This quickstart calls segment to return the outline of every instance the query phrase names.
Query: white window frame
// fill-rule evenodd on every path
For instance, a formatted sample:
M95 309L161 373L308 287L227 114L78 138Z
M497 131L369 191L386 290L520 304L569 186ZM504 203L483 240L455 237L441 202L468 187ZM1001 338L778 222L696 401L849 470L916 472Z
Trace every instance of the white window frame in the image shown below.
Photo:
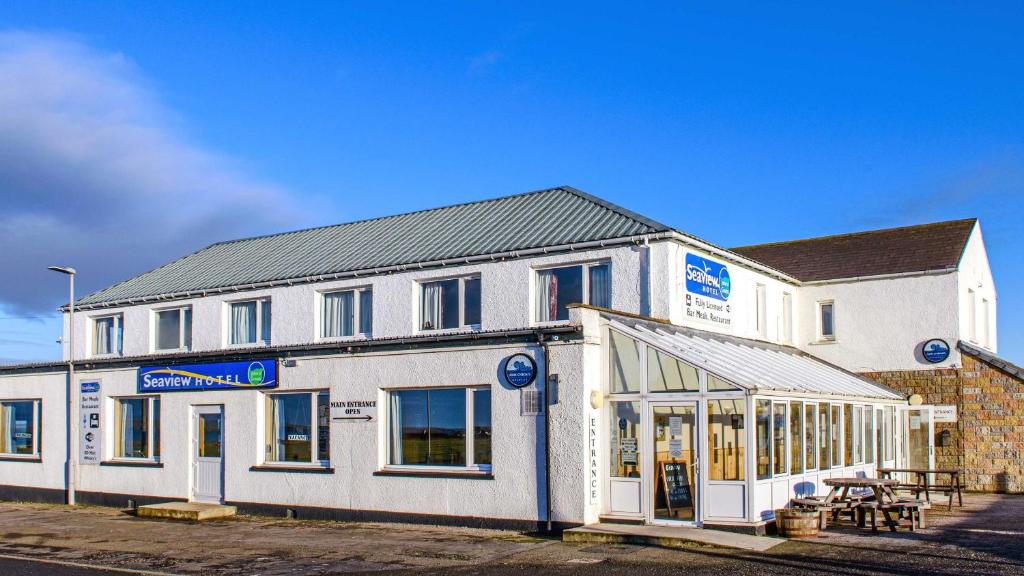
M483 390L491 390L491 430L493 439L494 423L494 389L489 386L453 386L449 387L415 387L390 389L385 391L386 418L384 424L385 445L383 471L408 471L423 472L427 471L446 472L478 472L482 474L492 473L492 464L479 464L475 463L474 391ZM466 466L446 466L415 464L391 464L392 445L390 438L392 427L391 394L407 391L419 391L450 390L459 389L464 390L466 397L465 423L466 443ZM494 457L492 440L492 463Z
M373 312L372 308L373 290L372 286L360 286L331 289L325 289L316 292L316 324L315 331L316 339L322 341L341 341L353 339L371 338L373 331ZM353 295L353 334L346 336L326 336L323 332L323 316L325 297L329 295L339 294L351 291ZM369 293L371 300L371 313L370 332L361 332L361 296L365 293Z
M162 353L188 351L192 348L185 345L185 315L187 311L191 318L189 325L190 332L194 321L194 314L192 305L190 305L172 307L155 309L152 312L152 351ZM160 328L159 317L161 313L172 312L176 310L179 311L179 322L178 347L174 348L159 348L159 329Z
M981 300L981 309L980 320L981 318L980 343L986 347L990 347L991 342L990 341L991 336L990 325L990 302L988 298L982 297Z
M756 283L754 293L755 299L754 312L755 332L759 338L764 339L767 337L767 288L765 284Z
M266 437L268 431L273 429L272 424L266 422L263 428L264 442L264 448L262 456L262 464L269 467L297 467L330 468L330 436L331 418L329 412L327 417L328 439L328 460L319 459L319 441L320 425L317 412L319 395L326 396L328 408L330 404L330 391L326 388L316 390L294 390L282 391L278 390L264 393L264 416L268 411L266 407L272 403L275 396L298 395L304 394L310 396L311 412L310 416L311 427L310 434L311 460L307 462L282 460L271 460L265 448L274 443L275 439L271 437Z
M262 315L263 307L269 305L271 308L271 331L273 323L273 305L271 296L260 296L262 297L240 299L225 302L224 314L225 322L225 330L224 334L226 347L237 348L270 346L273 336L271 332L269 339L265 340L261 339L262 331ZM237 343L232 343L232 331L231 312L234 305L244 304L251 302L256 302L255 323L255 328L256 340L253 342Z
M111 452L113 461L140 462L160 462L160 457L155 454L157 446L155 435L155 425L159 424L160 411L154 408L156 401L160 399L159 395L135 395L133 396L121 396L112 398L113 403L112 420L114 424L113 429L113 448ZM126 400L145 400L147 404L147 437L148 457L134 457L119 455L123 445L123 434L122 423L118 417L119 411L119 404Z
M89 317L90 333L89 345L92 357L117 357L123 355L124 335L124 317L123 313L116 313ZM96 350L97 342L97 325L100 320L114 319L115 334L117 334L120 341L112 345L112 352L105 352L101 353Z
M802 403L802 411L801 418L804 429L804 473L814 472L818 470L820 457L820 426L818 421L819 415L817 402L805 402ZM806 419L808 406L813 408L812 424L813 428L812 433L813 438L812 457L810 462L808 462L807 455L807 440L806 431L807 421Z
M816 329L818 342L836 342L836 306L834 300L823 300L816 303L817 308L816 321L817 327ZM823 330L824 326L823 317L823 311L825 306L831 306L832 326L832 330L831 334L824 334Z
M416 332L429 333L460 330L481 330L483 315L483 285L480 273L461 276L425 279L417 281L416 292L416 301L417 317ZM458 281L458 326L454 328L423 328L424 313L423 308L423 292L425 285L453 280ZM480 323L469 324L465 323L465 283L469 280L476 280L480 282Z
M976 301L976 294L974 290L969 287L967 292L968 316L968 340L973 343L977 343L978 339Z
M791 344L794 340L793 333L793 308L792 293L788 292L782 292L782 309L781 313L782 327L781 339L783 343Z
M41 399L37 398L23 398L19 399L6 399L0 400L0 405L6 404L23 403L27 402L32 404L33 416L33 445L31 454L19 454L12 452L0 452L0 456L4 459L26 459L33 460L41 458L41 446L40 441L42 432L40 427L41 421Z
M582 275L582 304L590 306L590 268L598 266L608 266L609 290L608 298L610 306L614 304L612 287L614 279L614 270L610 258L590 261L561 263L532 268L532 280L531 317L535 326L563 325L569 320L542 320L537 317L537 303L540 288L539 281L540 272L559 269L580 267Z

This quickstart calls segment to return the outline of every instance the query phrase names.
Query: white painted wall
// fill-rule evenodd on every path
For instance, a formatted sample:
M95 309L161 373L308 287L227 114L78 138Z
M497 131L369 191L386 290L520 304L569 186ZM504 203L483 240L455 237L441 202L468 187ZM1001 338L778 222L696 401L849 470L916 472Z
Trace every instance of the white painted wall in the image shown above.
M957 289L960 301L959 312L959 331L961 339L996 353L998 349L997 326L997 294L979 223L975 228L968 241L959 268ZM972 339L970 307L972 294L968 291L973 291L975 311L974 324L974 336ZM983 301L988 301L988 314L986 322Z
M66 372L13 376L0 377L0 400L41 400L41 408L42 414L39 431L41 444L42 462L14 461L0 460L0 485L5 484L52 489L63 489L64 470L66 458L66 443L64 421L67 376Z

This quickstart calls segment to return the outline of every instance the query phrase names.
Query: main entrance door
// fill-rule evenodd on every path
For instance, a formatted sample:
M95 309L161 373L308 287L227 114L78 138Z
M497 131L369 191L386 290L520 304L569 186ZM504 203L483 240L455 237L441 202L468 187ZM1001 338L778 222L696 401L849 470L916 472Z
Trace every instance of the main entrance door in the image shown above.
M648 491L650 506L647 513L649 522L671 524L697 524L699 517L698 504L699 469L698 446L698 420L696 403L651 403L650 408L651 457L649 461L654 465L650 476L652 483Z
M193 475L192 500L197 502L214 503L222 503L224 498L223 489L223 410L221 406L195 406L194 411L193 436Z
M926 406L906 408L906 459L908 467L915 468L933 468L934 458L932 442L934 428L931 407Z

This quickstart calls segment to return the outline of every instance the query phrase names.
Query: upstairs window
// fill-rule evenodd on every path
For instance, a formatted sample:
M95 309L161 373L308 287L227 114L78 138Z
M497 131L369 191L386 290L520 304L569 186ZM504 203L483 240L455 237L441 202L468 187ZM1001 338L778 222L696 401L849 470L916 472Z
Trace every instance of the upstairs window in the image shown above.
M824 301L818 303L819 317L818 327L819 331L818 336L819 340L824 341L835 341L834 310L835 306L833 301Z
M420 329L425 331L469 327L478 328L481 323L481 284L479 276L421 283L421 292Z
M792 304L792 295L785 291L782 296L782 323L781 338L783 343L793 343L793 327Z
M270 298L230 303L229 332L229 344L236 345L255 344L260 343L269 345L271 338L271 303Z
M110 316L95 318L93 321L93 351L95 355L121 355L123 351L122 345L123 341L123 315L112 315Z
M977 343L977 328L976 305L976 297L974 289L968 289L967 296L967 310L968 338L970 342Z
M551 322L569 320L568 305L575 303L607 308L611 308L611 285L610 266L607 262L586 264L540 270L537 271L537 295L536 318L538 322Z
M368 289L349 290L325 293L321 297L321 327L320 334L321 338L330 338L349 337L357 334L368 336L372 333L372 290Z
M767 309L766 286L762 284L757 284L755 288L755 326L758 337L764 339L767 335Z
M160 350L190 350L192 342L192 307L184 307L175 309L157 311L155 327L155 349Z
M25 400L21 401L8 401L0 402L0 454L5 455L30 457L39 455L39 400Z

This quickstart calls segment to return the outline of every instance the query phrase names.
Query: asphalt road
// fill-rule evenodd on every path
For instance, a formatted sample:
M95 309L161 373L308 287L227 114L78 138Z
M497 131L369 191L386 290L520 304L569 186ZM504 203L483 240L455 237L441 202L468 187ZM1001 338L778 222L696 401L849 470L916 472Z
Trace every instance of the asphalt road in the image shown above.
M0 558L0 574L7 576L125 576L126 572L63 565L46 562L41 562L29 560L16 560L5 558Z

